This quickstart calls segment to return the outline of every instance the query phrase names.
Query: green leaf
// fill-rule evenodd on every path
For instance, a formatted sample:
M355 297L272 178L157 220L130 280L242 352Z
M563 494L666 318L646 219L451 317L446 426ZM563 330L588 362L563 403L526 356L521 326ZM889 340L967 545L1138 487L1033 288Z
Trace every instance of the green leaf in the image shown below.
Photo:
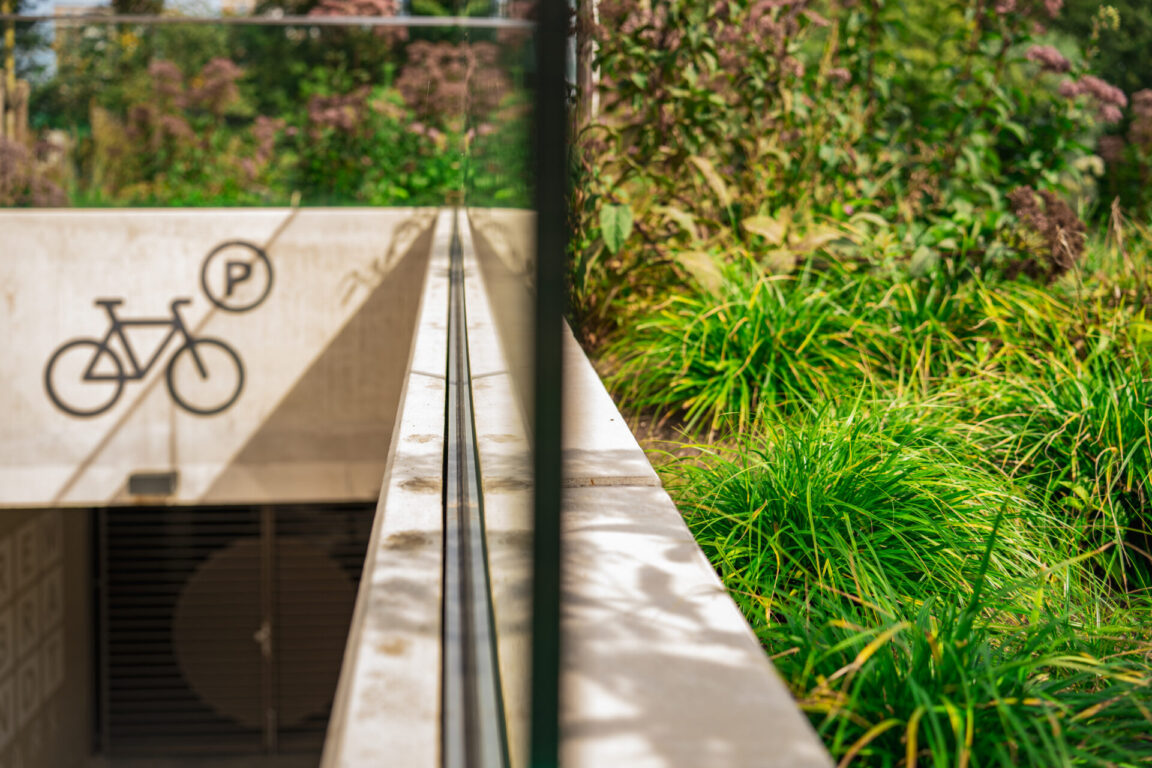
M681 209L671 206L654 206L653 210L679 225L684 232L690 237L693 242L698 241L700 237L695 218L689 213Z
M1026 128L1021 124L1011 121L1006 121L1001 125L1007 132L1011 133L1023 144L1027 145L1029 141Z
M682 251L676 253L676 260L692 277L700 287L709 292L717 292L723 286L723 274L715 258L709 253L697 251Z
M792 248L799 253L807 253L846 237L845 233L833 227L817 227L808 231L802 240L793 244Z
M614 254L620 250L631 233L633 225L633 216L630 206L621 204L603 205L600 212L600 228L603 239L610 252Z

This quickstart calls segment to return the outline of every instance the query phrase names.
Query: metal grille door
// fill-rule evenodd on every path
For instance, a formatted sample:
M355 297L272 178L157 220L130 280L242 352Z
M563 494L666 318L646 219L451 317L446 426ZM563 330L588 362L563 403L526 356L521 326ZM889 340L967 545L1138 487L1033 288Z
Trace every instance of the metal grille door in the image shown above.
M113 508L100 511L101 728L105 753L114 755L249 754L320 752L374 510L371 505L279 507Z

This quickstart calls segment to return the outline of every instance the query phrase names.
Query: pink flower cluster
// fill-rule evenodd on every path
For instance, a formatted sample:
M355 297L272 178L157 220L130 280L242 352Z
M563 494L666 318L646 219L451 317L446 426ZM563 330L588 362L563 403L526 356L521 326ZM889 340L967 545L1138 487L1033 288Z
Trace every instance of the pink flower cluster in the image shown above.
M402 10L399 0L321 0L321 2L309 12L309 16L343 16L391 17L400 15ZM396 43L406 41L408 37L407 29L402 27L389 27L379 26L375 28L375 35L386 38L389 42Z
M709 30L716 43L718 69L731 74L741 73L749 57L769 51L780 61L782 73L793 76L803 76L804 68L799 61L787 55L787 42L804 23L825 28L832 22L810 7L812 0L751 0L746 7L728 0L715 0L710 9ZM644 45L667 50L678 48L685 33L670 17L667 7L661 3L641 4L626 0L601 0L598 7L601 38L613 38L619 35L635 35ZM724 84L717 80L715 88L723 88Z
M1072 99L1082 96L1088 96L1096 103L1098 115L1103 122L1110 123L1119 122L1123 116L1122 108L1127 106L1128 99L1122 90L1093 75L1085 75L1075 81L1064 81L1059 87L1059 92L1064 98Z
M469 129L465 134L465 138L470 141L478 137L485 137L494 134L497 130L495 126L490 123L482 123Z
M202 85L191 90L190 97L194 105L206 108L217 116L222 115L225 109L239 98L238 80L243 74L243 70L229 59L217 57L208 62L202 69L199 76Z
M433 141L437 141L443 136L442 132L435 128L427 125L419 121L415 121L408 125L409 132L429 139Z
M0 206L28 205L38 207L57 207L67 205L67 198L62 189L44 176L39 167L36 155L21 143L0 137Z
M996 0L993 7L996 13L1003 15L1007 15L1015 13L1020 10L1020 0ZM1042 5L1044 10L1050 18L1054 18L1058 16L1064 5L1064 0L1042 0Z
M1130 145L1137 148L1146 157L1152 155L1152 89L1144 89L1133 94L1131 101L1131 114L1132 120L1127 133L1127 142L1123 136L1109 135L1100 138L1097 152L1108 164L1118 164L1123 162L1126 148Z
M441 121L471 114L482 118L495 109L511 87L507 77L499 66L499 50L494 44L486 42L452 44L447 42L435 43L417 40L408 47L408 63L396 81L396 86L410 107L427 120Z
M284 128L286 122L280 118L272 118L262 115L257 117L251 129L252 135L256 142L256 157L263 162L271 158L277 137Z
M175 63L165 60L154 60L149 63L148 71L152 80L153 90L163 98L169 100L179 106L183 106L185 89L183 73Z
M848 69L841 67L836 67L828 70L827 75L829 81L838 86L842 86L848 83L851 79L851 74Z
M243 74L243 70L231 60L218 57L208 62L194 79L200 83L197 87L189 88L186 84L184 74L175 63L165 60L153 60L148 67L154 93L159 97L155 106L164 111L175 109L194 108L205 109L220 117L227 108L240 97L237 82Z
M1043 71L1055 73L1067 73L1071 68L1071 63L1055 47L1044 45L1031 46L1026 55L1027 60L1038 63Z
M1129 140L1134 144L1140 147L1146 152L1152 153L1152 89L1144 89L1134 94L1132 100L1132 121L1129 131Z
M150 150L157 151L168 140L193 142L196 137L195 132L185 118L181 115L163 111L155 104L137 104L130 107L127 114L126 131L129 138L135 141L146 142Z
M308 101L308 117L313 126L313 133L316 134L324 128L332 128L345 133L354 133L362 123L365 112L367 99L370 89L365 85L346 94L339 94L328 96L313 95Z
M796 34L802 25L802 19L812 26L825 27L831 25L827 19L808 6L811 0L756 0L748 7L746 19L731 17L717 35L719 56L721 68L730 73L742 72L746 58L753 52L772 51L779 64L781 73L791 77L802 78L806 72L802 62L786 53L788 40Z
M535 18L536 12L536 0L509 0L507 7L507 17L515 20L531 20ZM518 30L502 29L497 34L497 39L502 45L517 46L525 44L531 38L531 33L526 30Z
M274 156L275 144L277 137L284 128L285 120L278 118L272 118L261 115L256 118L250 130L251 135L255 141L256 145L252 156L241 158L239 162L241 168L249 179L254 181L260 173L271 161Z

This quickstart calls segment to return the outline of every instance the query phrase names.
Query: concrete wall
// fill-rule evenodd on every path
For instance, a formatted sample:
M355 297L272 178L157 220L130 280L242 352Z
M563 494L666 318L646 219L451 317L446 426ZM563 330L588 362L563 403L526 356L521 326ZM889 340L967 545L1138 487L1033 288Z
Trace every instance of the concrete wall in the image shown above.
M71 768L81 765L91 749L92 659L89 542L90 513L86 510L50 510L46 511L7 511L0 514L0 766Z
M178 486L162 500L171 503L226 503L369 500L377 496L409 353L434 209L171 210L0 211L0 312L5 332L0 340L0 403L0 508L139 502L129 491L128 478L136 472L178 472ZM214 338L233 350L243 369L243 386L233 403L215 415L198 415L177 404L176 396L205 411L227 402L240 373L223 346L197 344L210 376L199 379L191 354L178 355L183 335L169 341L145 377L124 382L120 397L105 411L85 418L67 413L49 395L73 410L96 410L116 389L116 360L126 374L133 370L121 342L78 344L62 355L50 378L45 371L55 352L72 339L102 339L111 325L106 310L93 304L96 298L119 298L119 319L172 318L172 300L190 299L178 312L195 339ZM158 347L171 327L128 328L127 335L141 366ZM246 246L219 246L239 239L265 250L267 262ZM171 384L165 372L175 357Z
M826 768L832 763L693 537L574 337L564 332L564 365L563 508L561 764L574 768L616 765L660 767L719 766ZM490 572L513 765L525 765L522 730L528 714L524 696L530 564L531 498L530 457L516 390L524 391L530 381L534 217L530 211L474 210L470 211L477 264L490 302L483 301L478 285L467 296L477 431L484 486Z

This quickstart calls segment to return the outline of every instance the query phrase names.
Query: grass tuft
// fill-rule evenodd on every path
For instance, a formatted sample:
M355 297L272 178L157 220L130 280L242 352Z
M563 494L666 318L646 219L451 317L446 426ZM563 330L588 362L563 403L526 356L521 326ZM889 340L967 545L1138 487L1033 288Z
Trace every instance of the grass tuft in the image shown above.
M609 383L635 407L650 409L662 415L681 414L687 426L715 432L727 424L743 431L762 408L786 410L815 399L833 398L849 381L862 379L876 362L859 342L871 330L862 319L865 284L838 273L817 272L809 267L794 275L763 274L753 263L729 268L721 285L714 291L698 288L669 299L610 348L607 355L616 361L617 371Z

